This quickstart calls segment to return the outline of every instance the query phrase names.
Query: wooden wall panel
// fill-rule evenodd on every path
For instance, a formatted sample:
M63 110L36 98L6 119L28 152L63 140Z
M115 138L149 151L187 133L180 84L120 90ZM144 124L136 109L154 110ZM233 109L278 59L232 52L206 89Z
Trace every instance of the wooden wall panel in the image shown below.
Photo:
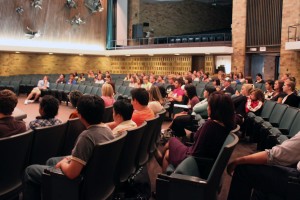
M107 13L106 4L106 0L103 0L104 11L100 13L96 13L92 14L84 4L84 0L77 0L78 4L77 9L68 9L65 5L65 0L43 0L42 9L31 7L31 0L0 0L0 38L9 38L19 40L27 39L25 35L26 29L27 26L34 30L39 30L42 34L39 38L35 38L31 40L54 42L62 42L60 41L82 44L100 44L105 46L106 34L106 19ZM81 19L85 19L86 23L79 26L73 25L73 26L65 20L69 20L77 14L80 14ZM20 6L24 7L24 11L21 16L16 12L16 8Z
M77 71L78 72L86 72L90 69L96 71L100 70L103 71L109 71L112 73L119 73L123 74L132 73L148 73L153 72L156 74L163 74L178 73L183 74L188 71L191 71L192 60L192 56L169 56L137 57L123 57L125 56L116 57L83 56L65 55L54 55L32 54L1 53L0 56L0 76L4 76L24 74L46 74L65 73L65 74Z
M282 0L247 0L247 37L246 46L280 46L281 36L282 9Z

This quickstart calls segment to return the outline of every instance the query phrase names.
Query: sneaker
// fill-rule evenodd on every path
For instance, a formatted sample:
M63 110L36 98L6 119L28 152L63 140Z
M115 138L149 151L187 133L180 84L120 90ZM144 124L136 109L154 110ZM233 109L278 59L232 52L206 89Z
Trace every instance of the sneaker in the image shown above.
M24 103L26 106L28 104L28 100L25 100Z
M28 100L28 103L33 103L35 101L33 100Z

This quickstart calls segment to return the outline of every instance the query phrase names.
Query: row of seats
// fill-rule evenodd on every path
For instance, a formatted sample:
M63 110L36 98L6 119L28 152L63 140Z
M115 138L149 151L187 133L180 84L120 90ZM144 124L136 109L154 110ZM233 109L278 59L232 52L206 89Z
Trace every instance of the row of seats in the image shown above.
M187 43L200 42L204 42L223 41L231 41L232 39L232 38L231 34L227 33L221 33L219 34L211 34L193 35L188 35L169 37L159 37L154 39L154 44L159 44L176 43Z
M253 113L249 113L248 116L246 132L250 137L251 141L257 142L257 149L260 150L271 148L275 145L280 144L284 141L292 137L300 131L300 110L297 108L291 107L285 104L276 103L275 101L267 100L265 102L260 116L257 116Z
M53 172L45 173L43 181L42 190L44 199L53 199L57 200L64 199L105 199L112 194L116 185L125 181L137 171L141 167L145 165L157 147L157 142L166 111L162 111L154 119L146 121L144 124L137 128L130 130L122 136L112 141L97 145L94 150L93 154L86 166L84 175L73 181ZM22 175L24 168L30 164L44 164L47 159L56 156L70 155L72 149L79 134L85 129L78 119L74 119L60 125L50 127L38 128L34 131L30 130L25 133L5 138L0 139L0 155L3 163L0 167L0 175L4 184L0 184L0 198L17 196L20 192L22 187ZM74 189L74 184L78 187ZM81 198L78 195L80 192ZM75 183L80 182L80 184Z

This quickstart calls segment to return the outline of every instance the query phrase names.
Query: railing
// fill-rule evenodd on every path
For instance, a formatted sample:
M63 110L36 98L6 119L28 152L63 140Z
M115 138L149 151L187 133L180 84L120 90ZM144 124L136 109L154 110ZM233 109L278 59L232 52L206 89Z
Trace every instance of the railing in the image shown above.
M300 41L300 31L297 30L300 29L300 24L295 24L297 25L292 25L288 27L288 42L293 41Z
M152 37L139 38L135 39L119 40L111 40L110 43L111 50L123 49L134 48L144 48L148 46L157 45L168 45L181 44L189 46L189 44L193 44L195 45L198 43L210 42L214 42L231 41L232 37L231 33L217 33L213 34L204 34L192 35L174 36Z

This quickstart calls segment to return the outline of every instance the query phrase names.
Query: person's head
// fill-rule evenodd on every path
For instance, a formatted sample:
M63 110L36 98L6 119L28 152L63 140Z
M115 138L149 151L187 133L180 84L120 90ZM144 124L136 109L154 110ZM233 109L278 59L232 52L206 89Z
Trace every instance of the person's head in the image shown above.
M132 76L130 79L131 84L132 83L136 83L137 81L136 77Z
M252 90L253 90L253 85L251 84L243 84L243 85L240 92L243 96L249 96L250 95Z
M278 80L276 80L274 84L274 90L278 92L282 92L283 90L284 81Z
M274 86L274 81L269 79L269 81L268 79L265 83L265 86L266 90L273 90Z
M223 86L226 87L230 86L232 81L228 76L227 79L226 77L223 83Z
M148 76L144 76L143 79L143 83L146 84L147 84L149 80L147 79L149 79Z
M262 79L262 74L258 73L256 75L256 79L257 81L261 81Z
M288 79L289 78L289 74L288 73L284 73L281 78L282 81L284 81Z
M191 99L196 96L197 96L196 89L196 87L195 86L191 84L187 84L186 86L185 84L185 88L186 96L190 99Z
M83 122L84 121L90 125L98 124L102 122L105 106L104 102L102 98L96 95L83 95L79 100L77 106L77 110L79 114L79 119L83 118Z
M295 83L292 81L285 81L283 87L283 92L287 93L288 94L294 91L295 89Z
M250 94L250 96L251 100L256 101L262 101L263 103L264 99L264 94L262 90L257 88L256 88L252 90Z
M132 104L128 102L125 100L117 100L113 105L113 117L115 122L120 122L130 120L132 116L134 110Z
M296 85L296 78L294 77L288 77L286 81L291 81L295 83Z
M132 89L131 92L132 99L132 103L134 107L134 109L136 105L147 106L149 101L149 95L147 91L145 90L147 89L141 88L134 88L136 89Z
M45 95L42 99L40 103L39 111L41 116L46 119L54 118L58 113L59 105L59 101L54 97L50 95Z
M59 79L63 80L64 78L65 80L65 75L64 74L60 74Z
M105 79L107 83L111 82L111 76L108 74L106 74L106 78Z
M174 85L176 89L181 87L183 83L182 84L182 79L177 79L174 84Z
M193 81L191 76L186 76L184 81L185 85L187 84L191 84L192 82Z
M112 85L108 83L106 83L102 85L102 96L114 97L113 96L114 93Z
M208 115L212 120L216 120L221 123L223 123L226 128L230 130L234 128L235 127L234 112L234 106L231 97L221 92L214 92L209 96L208 103L208 108L207 106Z
M150 78L150 83L152 83L152 84L156 82L157 78L153 75L151 75Z
M75 78L75 76L72 72L69 76L70 81L71 80L74 80Z
M153 85L153 87L152 85L149 91L149 101L157 101L161 103L163 102L163 100L162 96L158 87Z
M242 72L239 72L238 74L238 78L241 79L245 78L244 77Z
M163 80L162 76L159 75L157 79L157 83L158 81L159 83L163 81Z
M207 72L203 74L203 78L205 79L209 78L209 73Z
M172 76L174 77L169 77L168 80L169 84L174 84L176 80L176 77Z
M77 107L77 104L80 97L84 95L79 91L78 90L74 90L70 92L69 95L70 101L73 106L73 107Z
M48 81L48 76L44 76L43 79L44 81Z
M5 90L0 91L0 113L4 115L11 115L13 112L18 102L18 99L15 93L9 90L5 89Z
M137 84L139 85L143 84L143 79L141 77L137 79Z
M103 80L102 74L100 74L102 73L98 74L97 79L99 80Z
M218 78L214 79L213 84L215 87L218 86L220 86L220 79L216 79Z
M209 95L216 91L216 88L211 86L206 86L203 94L204 96L204 98L208 99Z
M247 77L246 76L245 81L247 84L252 84L253 82L252 77Z

